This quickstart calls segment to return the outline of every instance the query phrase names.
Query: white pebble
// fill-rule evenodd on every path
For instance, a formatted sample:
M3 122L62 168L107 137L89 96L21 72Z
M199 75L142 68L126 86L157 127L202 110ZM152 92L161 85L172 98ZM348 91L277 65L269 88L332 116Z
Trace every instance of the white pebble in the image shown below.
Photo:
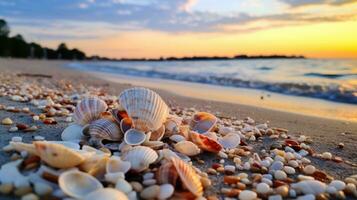
M170 184L162 184L164 185L160 185L160 190L158 195L158 199L167 199L172 196L174 191L174 187Z
M288 165L294 168L296 168L300 165L299 164L296 160L290 160L288 163Z
M18 131L18 129L15 125L13 128L12 126L9 130L9 132L14 132Z
M41 136L34 136L34 140L38 141L42 141L45 140L45 137Z
M287 178L287 174L283 171L282 170L279 170L275 171L274 175L275 179L280 180L285 180Z
M256 189L257 193L261 194L265 194L269 192L270 190L270 186L267 184L262 182L262 183L257 184Z
M242 190L244 191L240 192L239 197L240 200L252 200L257 198L257 193L253 192L255 191L246 190Z
M22 137L18 136L15 136L11 138L11 141L14 142L22 142Z
M315 200L315 196L311 194L307 194L309 195L300 196L296 199L298 200Z
M337 191L340 191L345 189L346 185L343 181L338 180L334 180L328 185L333 187L336 188Z
M65 120L65 122L72 122L72 120L73 122L72 117L66 117Z
M273 196L269 196L268 199L269 200L282 200L283 199L281 195L271 195Z
M145 180L149 179L153 179L154 177L154 173L148 172L149 173L145 173L143 176L144 181Z
M154 179L147 179L142 182L143 184L143 185L147 186L156 184L156 180Z
M311 165L308 165L304 167L303 172L308 175L309 175L313 174L316 170L316 168L315 167Z
M115 188L125 193L128 193L132 191L132 187L130 183L128 183L125 179L121 178L119 178L116 184Z
M295 174L295 169L292 167L288 166L284 166L284 171L288 174Z
M40 119L39 116L35 115L34 114L33 119L34 121L38 121Z
M234 173L236 168L235 166L231 165L227 165L224 167L225 171L228 171Z
M42 196L46 195L51 194L53 190L52 187L44 183L38 182L34 184L34 190L37 195Z
M322 154L322 158L324 159L331 160L332 158L332 154L329 152L325 152Z

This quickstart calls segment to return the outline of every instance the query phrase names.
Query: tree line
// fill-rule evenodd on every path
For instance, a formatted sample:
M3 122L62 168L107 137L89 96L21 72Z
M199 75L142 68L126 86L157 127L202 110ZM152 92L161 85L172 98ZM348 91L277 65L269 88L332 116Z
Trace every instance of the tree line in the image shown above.
M0 57L25 58L50 59L54 59L77 60L83 60L87 58L85 53L80 50L75 48L69 49L65 43L60 44L57 49L53 49L45 47L43 47L39 44L32 42L30 43L26 42L24 38L19 34L14 36L10 36L10 29L6 21L0 18Z

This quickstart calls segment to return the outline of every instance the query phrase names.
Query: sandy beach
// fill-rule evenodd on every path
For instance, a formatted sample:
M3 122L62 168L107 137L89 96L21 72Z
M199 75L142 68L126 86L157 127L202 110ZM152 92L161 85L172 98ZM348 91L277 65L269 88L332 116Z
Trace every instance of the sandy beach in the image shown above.
M311 147L318 153L328 152L352 163L357 163L357 154L356 150L357 142L357 123L352 121L336 120L286 112L234 103L227 103L202 99L184 97L165 90L154 88L150 88L159 93L167 103L172 106L178 106L184 108L194 107L198 110L212 113L222 118L244 119L247 117L254 119L258 124L268 122L269 126L287 129L289 134L298 136L301 134L308 136L312 139ZM51 83L55 85L61 81L66 81L70 82L74 85L80 84L100 88L112 95L117 95L123 90L134 85L131 83L117 83L108 81L103 78L98 78L86 73L69 69L64 67L69 62L65 61L56 61L34 60L0 59L0 74L11 75L16 79L16 74L24 73L49 75L49 78L33 77L26 77L26 79L36 82L48 84ZM25 133L20 132L12 133L8 132L8 126L0 126L1 139L0 147L4 147L13 136L22 136L25 141L30 141L34 135L39 135L43 136L48 140L59 140L62 130L68 125L63 118L58 120L59 123L55 125L49 125L37 124L41 127L37 132ZM340 163L309 157L313 164L336 178L343 178L357 173L357 167L344 163ZM29 123L33 123L31 119L20 113L11 113L0 109L0 120L8 116L16 122ZM5 106L28 107L35 112L40 111L30 104L14 102L5 97L0 97L0 104ZM9 160L9 154L1 151L0 156L0 164L3 164ZM344 149L338 148L338 143L344 143Z

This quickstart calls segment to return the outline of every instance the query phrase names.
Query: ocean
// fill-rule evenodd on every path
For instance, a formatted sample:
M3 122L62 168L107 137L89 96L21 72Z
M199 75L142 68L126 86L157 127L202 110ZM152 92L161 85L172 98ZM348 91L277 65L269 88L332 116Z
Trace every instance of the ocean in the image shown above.
M140 77L160 79L166 79L200 83L229 87L246 88L256 89L289 95L323 99L328 101L348 103L349 104L357 104L357 60L349 59L258 59L254 60L228 60L206 61L132 61L128 62L120 61L113 62L109 61L96 61L74 62L70 63L68 67L80 70Z

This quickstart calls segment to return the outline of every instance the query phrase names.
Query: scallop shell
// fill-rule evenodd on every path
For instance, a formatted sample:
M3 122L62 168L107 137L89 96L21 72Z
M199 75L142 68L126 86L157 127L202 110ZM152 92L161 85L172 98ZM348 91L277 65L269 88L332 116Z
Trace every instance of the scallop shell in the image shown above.
M140 172L148 168L150 164L154 163L158 157L157 153L155 151L148 147L140 146L135 146L124 154L121 158L125 161L129 161L131 164L131 169L137 172Z
M173 162L167 162L161 165L156 173L156 179L159 184L164 184L168 183L174 185L172 186L176 186L176 182L178 177L178 175L177 171L175 167L172 163Z
M107 200L129 200L127 196L122 192L118 190L111 188L103 188L94 191L85 196L84 200L96 200L100 199Z
M190 125L192 130L201 134L204 133L209 132L216 124L218 120L214 115L206 112L197 112L199 113L195 113L191 121L191 123Z
M176 151L177 150L179 152L188 156L193 156L197 155L201 152L199 147L195 144L189 141L181 141L174 145Z
M102 176L103 178L106 171L106 166L108 162L109 158L110 157L104 154L103 154L101 155L94 155L85 160L84 162L79 165L79 169L93 176L101 178Z
M126 144L133 145L139 145L143 143L146 139L146 134L142 132L135 129L131 129L127 131L126 131L124 135L124 140Z
M145 132L150 131L154 131L158 129L162 126L166 119L169 113L169 108L159 95L153 91L148 89L144 88L135 87L135 88L128 89L122 92L119 97L119 101L120 103L126 111L133 122L134 128Z
M123 172L124 174L129 171L131 167L131 163L127 161L122 161L120 157L114 156L112 156L109 160L106 167L106 173L112 173Z
M119 141L122 137L122 135L119 128L117 124L109 120L105 119L100 119L91 123L89 129L89 134L90 134L92 138L101 139L99 140L104 139L114 141Z
M35 144L29 144L21 142L12 142L11 140L10 145L13 150L14 150L19 152L24 151L28 152L29 154L38 155L38 153L34 145Z
M103 188L103 185L94 177L86 173L81 172L76 170L71 170L63 173L59 176L58 182L60 187L63 192L69 196L77 199L81 199L89 193Z
M131 119L127 117L128 118L123 118L120 122L120 128L122 132L123 133L124 133L133 127L132 121Z
M222 148L222 147L217 141L210 138L202 134L196 133L198 132L191 131L190 133L190 137L191 141L197 145L200 149L211 152L216 153L218 153Z
M218 139L219 142L223 147L224 148L230 149L235 148L240 144L240 139L239 135L233 132L232 132L230 133L229 133L223 137Z
M176 169L179 175L180 179L186 188L187 189L193 194L198 197L202 196L203 194L203 189L202 184L200 180L200 178L192 167L180 159L173 157L171 157L171 161Z
M64 129L61 135L61 139L64 141L69 141L80 142L82 140L83 134L83 126L78 124L71 124L71 125Z
M151 132L151 137L149 139L152 141L160 141L163 137L165 133L165 127L163 124L158 130Z
M76 166L82 163L85 159L85 157L79 153L74 150L64 146L60 144L50 143L52 142L39 141L35 141L34 144L40 158L49 165L53 167L60 168L68 168Z
M74 121L79 124L84 125L88 124L93 121L100 118L102 112L106 111L108 107L106 103L102 100L96 97L90 97L84 99L79 102L74 111Z

